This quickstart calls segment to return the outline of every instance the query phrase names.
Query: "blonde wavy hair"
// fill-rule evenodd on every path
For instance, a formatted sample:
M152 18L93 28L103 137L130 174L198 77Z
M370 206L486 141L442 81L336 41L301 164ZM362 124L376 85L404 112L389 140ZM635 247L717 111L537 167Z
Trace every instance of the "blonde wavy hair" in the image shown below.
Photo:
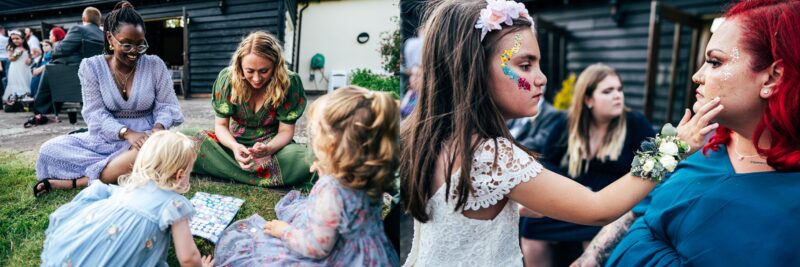
M284 60L281 46L276 38L272 35L262 31L257 31L251 33L241 41L231 60L228 77L232 87L231 98L231 102L239 104L249 101L254 89L245 78L241 64L244 57L250 54L260 56L273 62L272 76L266 86L267 96L264 104L270 104L273 108L277 108L283 101L290 85L289 74Z
M394 186L394 178L399 162L399 107L395 99L388 93L370 91L356 86L348 86L336 90L332 93L321 97L312 103L309 108L310 119L308 125L311 147L316 157L316 165L320 173L331 175L344 185L354 189L365 190L370 197L377 198Z
M598 63L589 66L582 72L575 83L573 99L568 115L568 121L569 131L567 152L564 157L568 157L568 173L570 177L575 178L585 173L588 167L584 161L590 156L590 127L594 119L590 110L586 105L585 100L591 97L598 84L608 76L620 77L612 67ZM626 117L627 107L622 114L610 122L607 133L594 157L604 162L607 160L616 161L621 153L626 136Z
M193 143L189 138L182 134L168 131L159 131L148 138L138 153L131 174L121 176L118 181L121 186L131 188L140 186L149 181L153 181L160 188L173 191L180 193L184 193L188 191L190 187L188 181L181 183L177 181L176 173L183 168L184 171L193 164L196 158L196 154Z

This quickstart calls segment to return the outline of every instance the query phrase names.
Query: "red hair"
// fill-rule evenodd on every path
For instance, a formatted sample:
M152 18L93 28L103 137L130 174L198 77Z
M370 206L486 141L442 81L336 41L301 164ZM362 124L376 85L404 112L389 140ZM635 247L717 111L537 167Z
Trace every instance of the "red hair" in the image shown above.
M66 34L62 28L60 27L55 27L51 29L51 32L55 37L56 42L60 41L64 39Z
M776 84L773 95L768 99L767 106L757 126L752 139L759 153L765 156L769 165L779 171L800 171L800 45L800 32L793 28L800 24L800 0L749 0L740 2L730 8L726 14L726 18L737 18L741 23L741 29L746 29L739 44L752 55L750 68L754 71L763 71L776 62L784 68L784 72ZM704 149L718 150L720 144L728 144L731 139L731 130L720 126ZM758 147L757 142L765 131L771 135L771 147L764 149Z

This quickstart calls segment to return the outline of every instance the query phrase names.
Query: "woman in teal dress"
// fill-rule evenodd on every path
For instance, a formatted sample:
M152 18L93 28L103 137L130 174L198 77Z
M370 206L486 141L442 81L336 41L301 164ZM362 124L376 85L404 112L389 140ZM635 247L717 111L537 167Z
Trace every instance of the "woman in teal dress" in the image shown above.
M198 158L195 164L195 172L249 184L268 187L283 186L307 186L312 176L309 170L309 152L305 146L294 143L295 123L303 113L306 105L306 97L300 78L286 69L281 49L277 40L272 36L264 32L253 32L241 42L231 61L231 65L220 72L213 86L212 97L212 105L216 115L214 131L186 132L196 137Z
M725 109L716 117L720 127L706 145L703 153L697 153L680 163L669 179L657 188L631 212L602 230L576 265L591 266L602 264L607 255L606 266L800 266L798 245L800 241L800 140L800 55L800 33L788 25L800 25L800 1L751 0L738 3L727 12L726 19L714 33L706 48L706 62L692 78L698 85L696 107L718 96Z

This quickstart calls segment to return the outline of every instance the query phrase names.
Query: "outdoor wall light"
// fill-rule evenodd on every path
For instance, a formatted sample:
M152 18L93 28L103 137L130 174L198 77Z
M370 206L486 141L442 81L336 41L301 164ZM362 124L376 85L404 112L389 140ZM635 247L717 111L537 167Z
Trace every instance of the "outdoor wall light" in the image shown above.
M357 37L357 41L359 44L363 44L369 41L369 34L365 32L361 32Z

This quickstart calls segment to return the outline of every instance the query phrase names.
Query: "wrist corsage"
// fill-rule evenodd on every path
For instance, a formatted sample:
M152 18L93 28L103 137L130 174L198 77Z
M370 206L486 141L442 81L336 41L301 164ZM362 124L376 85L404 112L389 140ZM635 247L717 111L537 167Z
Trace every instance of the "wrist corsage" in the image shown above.
M657 134L655 138L650 138L642 143L639 151L637 151L632 163L631 173L644 179L659 182L663 180L667 174L672 172L680 161L684 159L690 150L690 146L685 142L681 140L677 137L677 131L672 125L668 123L662 129L660 134Z

